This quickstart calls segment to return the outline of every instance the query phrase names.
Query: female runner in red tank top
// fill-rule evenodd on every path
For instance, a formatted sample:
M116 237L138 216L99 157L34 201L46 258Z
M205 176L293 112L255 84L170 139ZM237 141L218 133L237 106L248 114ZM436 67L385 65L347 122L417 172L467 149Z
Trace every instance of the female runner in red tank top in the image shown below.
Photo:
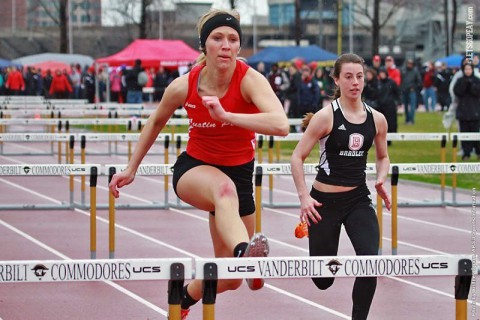
M190 119L188 148L177 160L174 166L173 184L176 194L184 201L199 209L209 211L210 232L216 257L266 256L269 250L266 236L254 233L253 168L255 145L255 132L263 134L285 136L289 130L288 120L279 101L264 76L237 59L241 44L241 31L237 12L214 10L201 17L198 26L201 55L191 72L176 79L168 86L156 111L152 114L143 130L126 170L113 176L110 185L111 191L116 198L120 195L118 189L132 182L138 167L160 132L179 105L183 105ZM182 319L186 319L190 307L202 298L202 281L194 280L184 287L182 306ZM220 280L218 284L217 293L237 289L241 284L241 280ZM263 287L263 279L253 279L247 282L252 291Z

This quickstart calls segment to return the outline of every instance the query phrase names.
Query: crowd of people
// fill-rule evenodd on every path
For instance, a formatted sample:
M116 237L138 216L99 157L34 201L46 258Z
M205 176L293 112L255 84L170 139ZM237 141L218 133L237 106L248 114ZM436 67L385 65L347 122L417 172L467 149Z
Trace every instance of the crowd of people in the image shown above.
M42 70L33 66L10 66L0 70L0 95L16 95L39 96L52 99L85 99L92 103L109 101L123 103L141 103L149 100L149 96L142 92L144 87L153 88L153 100L160 101L166 87L179 75L177 70L169 70L162 67L156 68L142 68L139 59L133 69L125 66L107 68L101 67L96 71L94 66L86 66L82 68L79 64L73 64L67 69ZM98 81L98 94L96 87ZM110 97L106 99L109 91Z
M419 110L427 112L449 112L457 119L460 132L479 132L480 123L480 97L475 94L476 79L480 77L478 56L474 56L472 60L464 59L459 67L449 68L446 63L438 61L434 63L430 60L424 63L410 58L405 59L402 67L397 66L392 56L386 56L383 60L379 55L375 55L370 64L365 66L365 85L362 95L363 100L370 106L383 114L388 122L388 132L398 132L398 114L404 112L406 125L415 125L415 113ZM272 88L283 105L285 111L289 118L302 118L305 114L317 112L332 100L334 84L330 67L317 66L316 62L306 63L298 59L285 64L284 68L280 68L278 63L273 63L269 71L265 71L265 64L261 62L256 66L257 70L267 78ZM462 143L462 160L469 160L471 151L475 150L478 158L480 152L476 143L466 141ZM459 79L473 79L467 83L474 83L470 90L454 89ZM463 70L466 62L472 65L472 75L464 74ZM299 126L290 128L294 132L300 132L302 128ZM388 140L388 146L393 143Z

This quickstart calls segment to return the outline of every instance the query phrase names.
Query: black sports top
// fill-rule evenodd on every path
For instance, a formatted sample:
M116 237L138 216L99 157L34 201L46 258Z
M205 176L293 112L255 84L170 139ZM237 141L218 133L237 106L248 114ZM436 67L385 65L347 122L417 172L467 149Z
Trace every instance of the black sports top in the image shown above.
M358 186L364 184L366 179L366 173L365 173L368 151L372 145L376 134L376 128L371 108L364 103L364 109L367 115L366 120L360 124L349 123L344 116L341 106L338 99L332 101L333 115L333 124L331 132L326 136L319 140L321 153L316 180L325 184L341 186Z

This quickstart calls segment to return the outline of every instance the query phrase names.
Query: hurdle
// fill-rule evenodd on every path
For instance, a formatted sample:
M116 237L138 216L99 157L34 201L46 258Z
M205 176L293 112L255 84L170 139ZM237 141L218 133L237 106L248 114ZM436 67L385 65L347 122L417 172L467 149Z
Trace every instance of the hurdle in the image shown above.
M227 279L252 279L256 278L271 279L326 278L377 277L422 277L455 276L455 296L456 320L467 320L467 303L472 276L478 274L478 270L472 270L471 255L405 255L403 256L357 256L279 257L257 258L248 257L242 258L179 258L145 259L49 260L32 260L0 261L0 283L36 283L132 281L169 281L168 290L169 320L180 320L181 296L184 280L197 279L203 281L203 320L215 320L215 309L216 291L218 280Z
M164 188L164 197L163 202L152 201L151 203L147 204L130 204L132 203L124 204L115 203L103 204L97 204L97 208L105 209L109 208L113 206L114 209L165 209L169 208L169 204L168 200L169 192L168 188ZM173 164L143 164L139 166L136 175L139 176L163 176L167 175L169 176L173 174ZM108 173L110 182L112 174L126 170L127 165L108 164L104 166L104 172Z
M5 150L9 142L57 142L59 143L63 142L67 143L70 139L70 134L66 133L0 133L0 142L2 142L0 145L0 154L7 156L19 156L42 155L54 155L55 153L53 143L50 146L50 152L8 152L8 150Z
M477 274L478 270L472 271L472 261L470 255L433 255L429 256L415 255L413 256L346 256L314 257L280 257L258 258L217 258L211 259L195 258L195 279L202 279L204 283L203 302L203 319L214 320L214 315L216 288L216 282L221 279L253 279L257 278L270 279L314 278L382 277L455 276L456 320L467 320L467 301L473 272Z
M0 261L0 283L48 283L71 282L97 282L126 281L168 281L169 320L180 320L181 300L184 280L193 279L193 262L191 258L164 258L162 259L119 259L113 260L109 259L97 260L34 260Z
M73 201L74 197L72 185L72 180L73 176L90 175L91 169L93 167L100 168L100 165L96 164L81 165L79 164L13 164L11 165L0 165L0 176L21 176L27 178L33 176L70 176L70 183L69 194L70 198L68 202L63 202L59 204L0 204L0 210L59 210L72 209L75 205Z

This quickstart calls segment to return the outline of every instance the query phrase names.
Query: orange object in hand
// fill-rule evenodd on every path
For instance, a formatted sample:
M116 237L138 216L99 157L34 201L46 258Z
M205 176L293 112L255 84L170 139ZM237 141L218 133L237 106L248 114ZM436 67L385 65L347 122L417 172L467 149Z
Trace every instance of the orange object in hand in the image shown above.
M308 237L308 226L306 222L299 222L296 227L295 230L295 237L300 239L306 237Z

